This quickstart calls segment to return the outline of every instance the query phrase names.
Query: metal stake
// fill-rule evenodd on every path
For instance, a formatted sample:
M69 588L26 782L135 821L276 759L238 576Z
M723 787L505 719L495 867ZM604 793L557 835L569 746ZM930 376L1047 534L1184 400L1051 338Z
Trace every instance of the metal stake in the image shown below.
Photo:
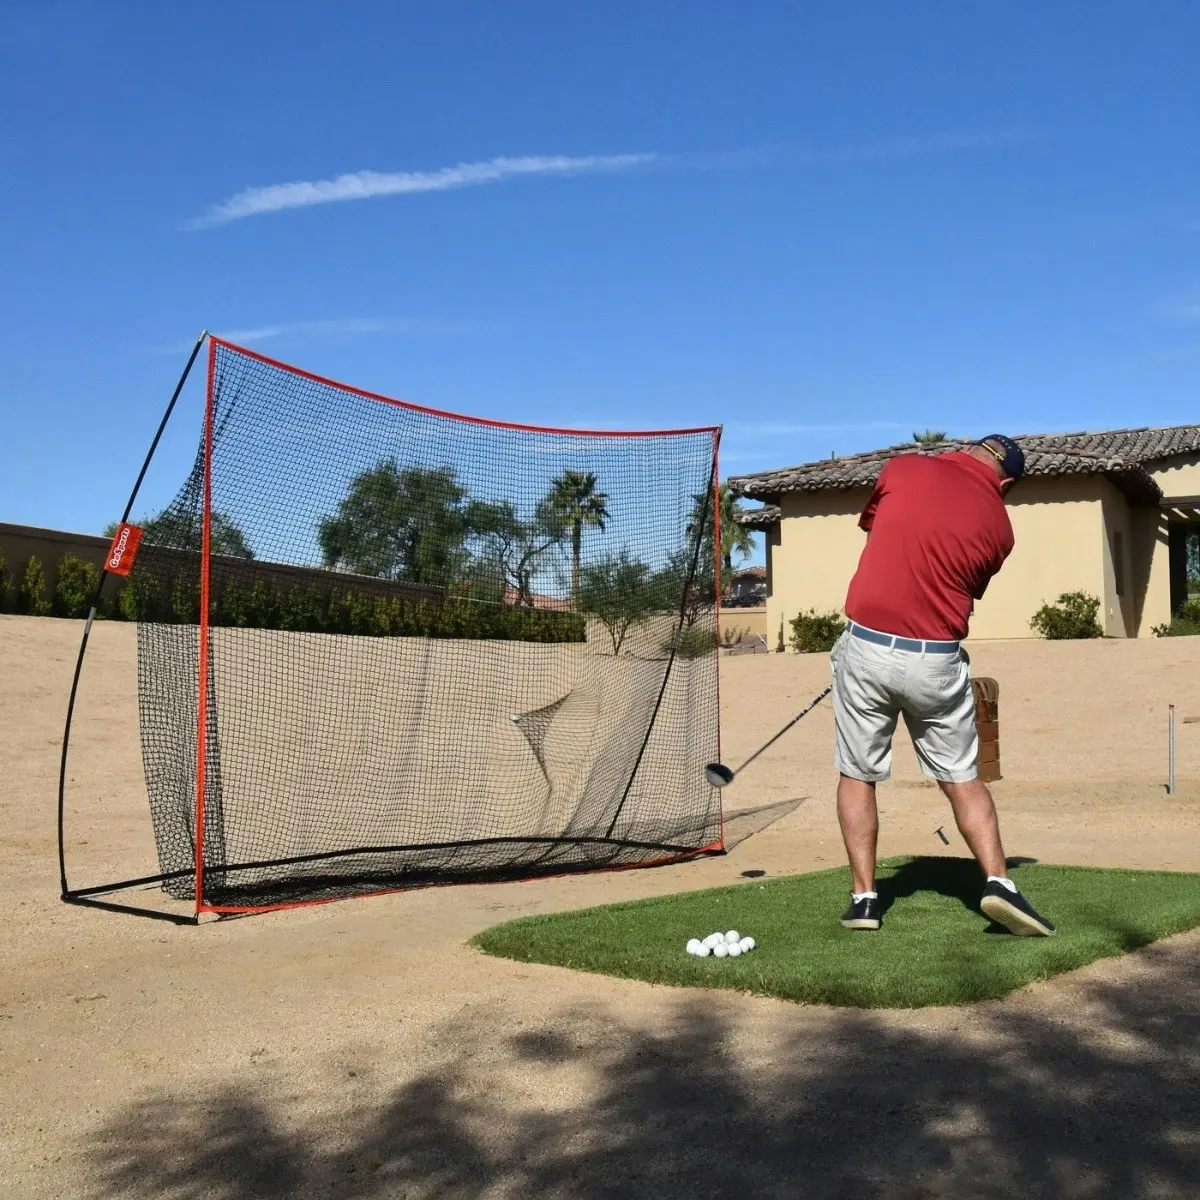
M1169 795L1175 795L1175 707L1172 703L1169 707L1169 762L1168 785L1167 790Z

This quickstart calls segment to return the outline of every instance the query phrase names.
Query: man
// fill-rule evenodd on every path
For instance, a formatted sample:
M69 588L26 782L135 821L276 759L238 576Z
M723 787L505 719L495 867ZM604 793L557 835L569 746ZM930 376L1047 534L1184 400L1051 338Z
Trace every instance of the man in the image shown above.
M1012 439L996 433L960 452L901 455L887 462L858 524L869 536L845 602L849 625L832 652L839 820L853 876L851 904L840 922L849 929L878 930L882 920L874 879L878 828L876 784L890 777L892 742L899 714L903 713L922 771L940 784L952 807L957 826L987 878L980 907L986 916L1019 935L1048 936L1055 927L1036 912L1007 876L996 811L988 788L977 776L978 741L968 657L961 647L974 606L1011 551L1015 541L1003 497L1024 470L1024 454Z

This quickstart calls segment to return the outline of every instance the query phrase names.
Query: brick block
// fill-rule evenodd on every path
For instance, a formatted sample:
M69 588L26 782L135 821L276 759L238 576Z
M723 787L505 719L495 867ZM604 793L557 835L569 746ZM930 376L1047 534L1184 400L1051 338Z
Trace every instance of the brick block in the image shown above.
M977 761L981 764L999 761L999 746L998 741L980 742Z
M992 742L998 741L999 733L999 726L997 720L980 721L977 716L976 722L977 726L978 736L981 743Z
M1002 778L1000 768L1000 763L998 759L995 761L985 763L981 762L978 768L978 778L985 783L992 783L998 781Z

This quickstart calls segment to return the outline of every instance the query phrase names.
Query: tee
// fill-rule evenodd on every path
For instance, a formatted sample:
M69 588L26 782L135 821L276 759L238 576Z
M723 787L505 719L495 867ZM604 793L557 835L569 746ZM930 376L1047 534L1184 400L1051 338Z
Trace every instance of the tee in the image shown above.
M997 474L991 466L959 451L933 456L910 454L892 458L884 467L858 523L869 536L847 594L846 612L852 621L882 632L925 640L962 640L967 634L975 600L981 599L992 576L996 574L1015 545Z

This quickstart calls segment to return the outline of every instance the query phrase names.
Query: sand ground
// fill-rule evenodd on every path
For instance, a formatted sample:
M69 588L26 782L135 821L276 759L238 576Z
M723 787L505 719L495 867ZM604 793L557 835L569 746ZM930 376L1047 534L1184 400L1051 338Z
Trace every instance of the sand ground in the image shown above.
M831 717L823 704L728 791L729 855L667 868L528 883L427 890L187 928L60 905L54 844L54 802L64 704L81 626L73 622L0 616L0 1072L0 1194L9 1197L589 1197L884 1197L1195 1197L1200 1177L1200 934L1188 934L972 1008L878 1013L795 1006L754 997L652 986L485 958L462 944L474 932L506 917L737 881L747 869L789 874L841 861L832 804ZM1141 642L977 644L974 670L1000 680L1002 782L994 787L1009 855L1053 861L1200 871L1200 639ZM132 629L97 626L71 773L90 806L68 829L73 884L154 869L137 741ZM825 658L767 654L722 661L725 761L735 764L824 685ZM944 848L933 832L950 816L904 746L882 797L881 853L965 853L958 835ZM1167 703L1177 704L1179 788L1165 796Z

